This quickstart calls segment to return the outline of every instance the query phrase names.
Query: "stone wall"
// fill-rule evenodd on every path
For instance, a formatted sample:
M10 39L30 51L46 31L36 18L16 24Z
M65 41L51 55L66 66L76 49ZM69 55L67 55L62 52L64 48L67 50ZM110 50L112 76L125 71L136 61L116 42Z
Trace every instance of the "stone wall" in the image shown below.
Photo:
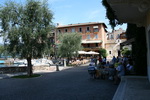
M14 73L23 72L27 72L27 67L0 67L0 74ZM40 66L34 66L32 67L33 71L42 71L40 70L47 71L56 71L56 66L49 66L44 65Z
M11 73L25 72L27 72L27 67L0 67L0 74Z
M46 71L52 71L56 70L56 66L33 66L32 69L33 67L33 71L45 70Z

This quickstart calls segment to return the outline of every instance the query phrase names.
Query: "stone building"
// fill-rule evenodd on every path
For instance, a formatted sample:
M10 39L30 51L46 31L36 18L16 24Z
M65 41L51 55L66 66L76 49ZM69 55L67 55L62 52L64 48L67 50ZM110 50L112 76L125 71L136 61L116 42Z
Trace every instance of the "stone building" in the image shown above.
M99 52L99 49L102 48L106 49L108 54L107 58L110 59L114 56L116 56L120 55L120 43L121 43L127 40L126 39L125 30L121 29L115 30L112 32L107 32L105 23L93 22L91 22L87 23L82 23L74 24L64 25L62 26L58 24L56 28L56 36L60 35L58 34L63 34L69 32L76 32L82 35L82 41L83 51L92 51Z
M57 28L56 31L56 36L60 35L58 34L63 34L69 32L67 33L72 32L76 32L80 34L81 34L82 38L82 42L83 50L86 51L94 51L99 52L100 47L101 48L105 48L105 42L106 34L107 30L106 32L107 25L106 27L105 23L94 22L91 22L87 23L82 23L74 24L64 25L62 26L58 24L56 28Z
M112 31L114 32L108 32L105 39L105 48L107 51L108 56L107 57L108 59L112 59L113 55L114 56L116 57L121 55L120 48L120 43L124 42L125 40L126 42L126 37L125 30L124 30L120 28L117 30Z
M140 26L144 26L146 28L145 32L146 31L147 49L147 62L148 78L150 82L150 0L107 0L110 5L115 12L116 15L120 22L125 23L130 23L135 24L140 27Z

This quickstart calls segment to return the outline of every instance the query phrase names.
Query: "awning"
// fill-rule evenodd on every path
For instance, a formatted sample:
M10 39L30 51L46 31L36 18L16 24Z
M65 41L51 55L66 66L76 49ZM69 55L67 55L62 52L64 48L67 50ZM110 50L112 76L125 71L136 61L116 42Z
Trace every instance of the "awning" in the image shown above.
M86 54L100 54L98 52L90 51Z
M122 46L129 45L133 43L135 40L135 38L132 38L128 40L119 44Z
M79 54L87 54L87 52L85 51L78 51Z
M79 54L100 54L98 52L90 51L89 52L83 51L78 51Z
M80 42L84 44L97 43L101 43L103 41L99 40L92 40L90 41L86 40L82 40L82 42Z

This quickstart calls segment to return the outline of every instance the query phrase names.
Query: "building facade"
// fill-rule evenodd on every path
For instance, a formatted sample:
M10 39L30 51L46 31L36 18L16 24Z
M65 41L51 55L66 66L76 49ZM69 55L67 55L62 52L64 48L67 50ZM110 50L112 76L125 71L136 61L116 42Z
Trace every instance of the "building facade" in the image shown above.
M105 44L106 32L107 32L106 30L107 26L103 23L95 22L88 22L90 23L85 23L71 24L62 26L58 24L56 28L56 36L60 35L58 34L63 34L69 32L67 33L76 32L80 34L81 34L82 38L82 42L83 50L86 51L94 51L99 52L100 47L101 48L105 48Z
M129 0L107 0L109 4L115 12L116 15L120 22L125 23L130 23L135 24L140 27L140 26L144 26L146 28L145 32L146 30L146 34L147 48L147 66L148 78L150 82L150 0L131 0L133 1Z
M124 30L120 28L117 30L112 31L114 32L108 32L105 39L105 48L107 52L108 55L107 56L108 59L112 59L114 55L116 57L121 55L120 46L121 43L125 41L126 41L126 35L125 30Z

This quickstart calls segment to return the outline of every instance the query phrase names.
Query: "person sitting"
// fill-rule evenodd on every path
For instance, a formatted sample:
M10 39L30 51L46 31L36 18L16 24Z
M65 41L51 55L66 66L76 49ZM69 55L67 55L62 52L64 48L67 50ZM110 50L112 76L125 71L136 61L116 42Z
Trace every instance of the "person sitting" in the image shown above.
M133 73L134 72L133 68L133 64L130 60L126 67L126 74L129 75Z
M117 68L116 69L117 72L116 73L114 84L118 84L120 82L121 78L121 77L125 75L125 69L122 63L123 62L119 62L119 64Z
M96 78L96 72L97 68L95 67L93 62L91 62L88 67L88 73L94 78Z
M109 80L114 80L115 74L116 76L116 71L113 64L111 64L109 68L109 72L108 70L109 74Z

